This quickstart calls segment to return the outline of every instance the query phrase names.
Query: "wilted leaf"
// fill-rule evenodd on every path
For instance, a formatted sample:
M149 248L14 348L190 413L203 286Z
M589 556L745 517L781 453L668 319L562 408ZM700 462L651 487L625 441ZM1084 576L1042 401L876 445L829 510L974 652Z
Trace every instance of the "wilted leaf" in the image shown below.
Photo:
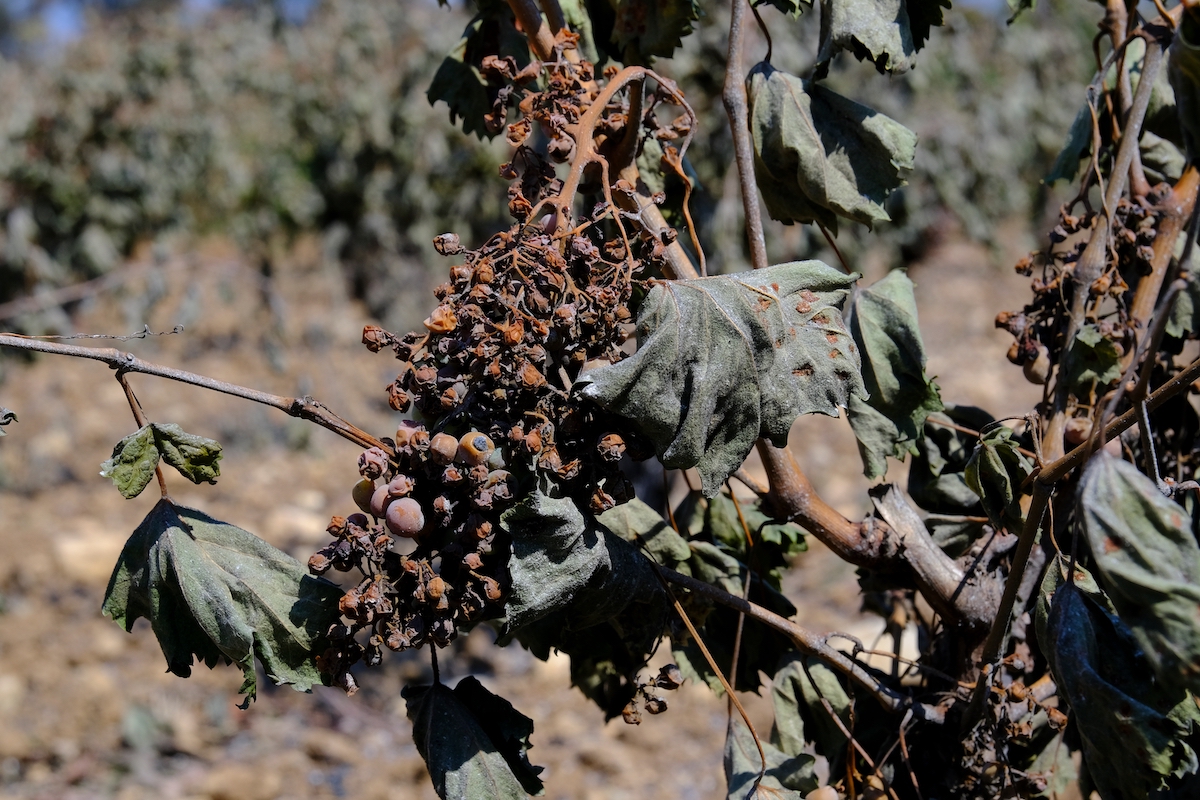
M240 665L245 677L240 692L255 695L254 657L258 657L270 681L305 691L322 680L313 658L326 649L325 633L340 617L338 603L342 590L329 582L311 577L299 562L246 531L163 499L153 508L126 543L109 583L102 611L128 630L140 616L149 620L173 674L188 678L194 658L212 667L222 660Z
M794 649L789 638L762 625L746 623L742 628L736 687L740 691L756 691L761 684L760 673L771 674L784 654ZM682 601L718 666L727 671L732 661L732 649L739 625L737 612L693 595ZM740 597L746 595L744 582L749 573L746 566L714 544L703 541L691 541L692 558L677 570ZM694 641L688 641L673 644L673 655L685 677L703 681L719 696L724 689ZM752 581L748 599L785 617L791 617L797 610L781 593L759 581Z
M174 423L151 423L157 447L162 459L194 483L198 484L204 482L214 483L220 472L218 463L222 456L222 446L214 440L187 433Z
M149 424L134 433L121 439L114 448L113 453L109 460L102 463L100 474L111 479L123 496L128 499L138 496L154 477L160 454L156 444L154 432Z
M834 712L848 727L852 722L849 698L837 675L817 658L792 652L780 666L773 679L772 697L775 719L773 740L785 755L798 755L811 741L818 754L826 757L835 768L844 758L848 739L831 719L821 700L828 701Z
M755 0L752 4L756 7L760 7L768 5L774 6L780 11L794 18L798 18L806 11L811 10L813 5L812 0Z
M927 416L943 409L937 386L924 375L926 357L918 324L913 284L904 270L895 270L871 286L856 293L847 312L847 321L861 356L863 380L868 395L866 400L852 396L848 409L849 420L858 442L866 476L872 480L886 473L888 455L902 460L908 454L916 454Z
M755 171L770 217L788 223L817 221L836 232L838 216L868 225L891 219L883 205L889 195L905 183L905 176L912 170L917 138L913 132L888 117L828 90L822 85L781 72L764 62L754 67L748 78L751 129L755 151Z
M782 572L792 556L807 549L803 529L792 523L778 523L763 511L759 503L742 503L741 517L732 499L723 492L705 501L701 536L715 543L728 553L743 563L749 558L750 548L747 541L746 530L748 527L753 545L753 558L758 571L774 589L779 589Z
M1081 326L1072 345L1064 357L1067 381L1074 387L1088 387L1094 380L1100 388L1106 386L1120 377L1120 355L1112 341L1101 334L1096 325L1090 323Z
M1200 550L1183 507L1163 496L1152 480L1124 461L1099 454L1091 460L1080 483L1078 505L1086 538L1092 552L1097 577L1121 619L1128 626L1163 685L1200 692Z
M1013 531L1019 531L1025 522L1020 506L1021 486L1032 470L1032 463L1019 450L1011 429L997 425L984 431L965 471L965 478L968 484L979 496L985 513L996 528L1007 528Z
M1179 29L1169 49L1168 71L1170 82L1175 94L1179 120L1187 153L1193 161L1200 157L1200 11L1193 6L1188 8L1183 15Z
M489 3L467 25L460 40L442 62L434 76L427 92L428 101L433 104L440 100L449 106L451 124L455 123L461 118L463 131L487 138L495 134L488 131L484 117L492 111L492 100L499 84L489 92L489 81L480 73L484 57L489 55L512 56L520 68L529 63L529 47L527 39L514 27L511 12L505 4Z
M1200 243L1194 247L1186 264L1180 264L1186 270L1188 275L1186 288L1177 296L1171 309L1165 331L1169 336L1180 338L1190 333L1200 333ZM1174 255L1181 260L1187 237L1186 230L1179 237Z
M7 435L3 428L13 422L19 421L14 412L5 407L0 406L0 436L3 436Z
M1049 596L1045 582L1038 603L1049 604L1041 643L1062 696L1070 703L1071 715L1083 745L1084 767L1103 798L1144 798L1165 785L1165 778L1194 772L1200 764L1193 746L1197 731L1193 724L1199 716L1194 698L1180 690L1168 691L1154 682L1129 630L1072 584L1063 583ZM1054 580L1053 570L1046 580Z
M660 514L641 500L635 498L603 513L596 519L600 524L623 539L638 546L658 563L672 568L691 557L691 550L686 540L676 532Z
M682 281L657 282L643 301L638 320L639 349L623 361L586 372L578 381L585 396L631 420L655 445L660 460L671 468L698 468L706 496L715 494L726 477L740 466L758 438L764 436L783 447L796 416L806 413L836 414L850 394L861 391L857 354L838 311L855 276L847 276L818 261L787 263L752 272Z
M443 684L407 687L401 691L407 703L407 714L413 724L414 743L426 764L436 792L444 800L475 798L521 799L541 791L542 783L537 776L541 769L530 765L526 754L533 727L531 720L518 712L505 700L490 693L473 677L463 678L453 691Z
M648 64L654 56L670 57L676 48L681 46L683 37L688 35L693 31L692 23L700 17L700 7L696 0L620 0L616 5L616 19L613 30L613 40L618 46L625 64Z
M916 53L928 38L931 27L943 24L942 9L951 7L949 0L822 0L821 35L818 62L826 66L839 50L850 50L858 59L872 62L880 73L900 74L914 67Z
M924 428L923 436L916 441L917 454L912 460L907 484L908 493L919 507L932 515L984 516L978 494L967 483L965 472L979 437L934 421L960 425L972 430L982 430L993 422L992 416L982 409L966 406L947 406L943 412L931 414ZM926 525L937 544L955 559L974 541L982 527L980 523L944 520L931 516L926 518Z
M582 629L614 617L630 603L661 599L661 589L645 558L630 544L584 516L571 500L550 498L536 492L504 515L502 524L512 537L512 556L509 565L513 588L506 605L506 628L511 631L561 611L568 612L572 627Z
M768 797L800 800L805 793L815 790L819 784L815 771L815 756L800 753L790 758L768 741L761 742L766 759L766 772L761 782L755 787L763 762L750 730L738 715L734 714L730 719L724 753L724 762L727 781L727 799L732 800L764 800Z
M1093 130L1093 120L1089 106L1086 102L1078 111L1067 133L1067 137L1050 170L1043 182L1051 186L1059 180L1073 181L1078 173L1080 162L1090 150ZM1031 7L1033 0L1008 0L1014 19L1025 7Z

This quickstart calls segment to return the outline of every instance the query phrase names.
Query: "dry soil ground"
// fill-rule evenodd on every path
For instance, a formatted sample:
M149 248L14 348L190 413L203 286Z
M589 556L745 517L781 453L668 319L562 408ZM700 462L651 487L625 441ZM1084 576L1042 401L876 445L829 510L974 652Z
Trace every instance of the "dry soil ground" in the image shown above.
M330 688L306 694L266 689L248 711L237 710L240 675L234 668L199 669L186 681L165 673L162 655L144 619L128 634L98 612L107 578L123 542L154 502L150 495L126 502L97 471L117 439L135 429L125 399L107 367L97 362L49 357L0 361L0 401L21 419L0 442L0 792L0 798L207 798L229 800L284 798L433 798L433 790L413 744L399 689L429 675L424 655L390 658L383 668L360 672L361 693L351 699ZM381 389L395 374L384 355L372 356L358 342L366 314L347 298L337 271L303 253L268 286L232 253L212 246L164 269L131 273L131 280L84 303L71 322L78 331L114 333L187 327L181 334L115 343L146 359L287 395L311 394L363 427L385 434L396 426ZM721 756L727 708L703 687L686 686L673 697L670 712L633 727L604 719L569 683L565 659L541 663L518 648L495 649L487 631L476 631L443 662L444 679L474 674L535 721L533 762L546 767L547 798L723 798ZM257 533L303 560L322 543L329 515L347 512L357 449L333 435L264 407L160 380L135 375L133 385L149 416L219 440L227 447L219 484L199 487L172 480L174 498ZM997 415L1024 413L1039 396L1003 358L1008 341L990 322L995 311L1022 304L1023 282L969 246L949 246L913 269L932 371L950 401L983 405ZM870 640L879 626L858 614L853 570L816 545L799 559L786 584L803 623L815 629L849 629ZM791 442L822 493L850 515L865 512L859 459L843 420L801 420ZM750 696L750 708L764 729L769 726L769 703Z

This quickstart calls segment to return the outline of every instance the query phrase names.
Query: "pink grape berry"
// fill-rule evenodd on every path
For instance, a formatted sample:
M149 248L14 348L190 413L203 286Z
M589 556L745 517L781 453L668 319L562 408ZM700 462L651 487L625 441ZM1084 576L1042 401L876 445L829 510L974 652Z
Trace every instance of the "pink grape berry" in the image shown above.
M386 509L385 523L389 531L395 535L406 538L415 538L423 528L425 524L425 518L420 504L412 498L406 497L394 500Z
M387 484L380 486L374 490L369 505L369 510L372 515L377 518L384 517L386 510L391 499Z

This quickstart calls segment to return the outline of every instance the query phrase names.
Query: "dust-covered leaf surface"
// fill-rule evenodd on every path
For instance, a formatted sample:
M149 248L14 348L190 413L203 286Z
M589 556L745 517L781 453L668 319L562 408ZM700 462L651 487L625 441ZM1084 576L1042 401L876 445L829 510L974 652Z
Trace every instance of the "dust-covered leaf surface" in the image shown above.
M864 385L868 394L867 398L851 397L847 415L857 440L866 476L872 480L886 473L888 455L902 460L907 454L916 454L927 416L943 409L937 385L925 375L926 356L918 324L914 287L905 270L895 270L871 286L856 292L847 313L849 328L860 352Z
M1195 159L1200 157L1200 12L1193 8L1184 13L1176 36L1169 49L1168 73L1178 108L1178 118L1182 129L1185 147L1190 158Z
M766 759L766 770L762 781L755 786L763 761L750 730L738 715L734 714L729 721L724 754L724 763L727 782L727 799L732 800L750 800L769 797L801 800L805 793L815 790L819 784L815 771L815 757L806 753L789 757L768 741L761 742Z
M1090 107L1086 102L1078 111L1069 129L1064 143L1044 181L1049 186L1061 180L1073 181L1079 170L1080 162L1090 149L1092 137L1092 116ZM1020 8L1013 7L1013 2L1025 4L1031 3L1033 0L1008 0L1015 15L1020 13Z
M198 484L204 482L213 483L220 473L219 462L222 456L222 446L214 440L204 437L186 433L175 423L152 423L156 445L162 459L194 483Z
M507 701L489 692L472 676L464 679L452 690L443 684L407 687L401 692L407 703L407 714L413 724L414 743L425 761L436 792L444 800L463 798L496 798L500 800L516 800L541 791L540 769L528 762L529 737L533 729L532 721L513 708Z
M1032 463L1019 449L1012 429L997 425L984 431L963 476L969 486L979 497L988 518L997 529L1005 527L1012 531L1019 531L1025 519L1020 507L1021 486L1033 467Z
M0 406L0 436L8 435L4 429L5 425L6 426L13 422L19 421L17 418L15 413L8 408Z
M740 466L760 436L784 447L793 420L805 413L837 414L852 393L861 393L858 355L839 312L853 279L820 262L791 262L752 272L655 284L641 305L638 320L638 351L623 361L586 372L577 382L585 396L632 421L655 445L660 460L670 468L697 467L707 496L715 494L726 477Z
M1153 481L1127 462L1102 455L1092 459L1080 483L1079 498L1083 529L1094 558L1096 577L1124 623L1128 625L1159 680L1166 685L1200 693L1200 548L1192 531L1190 518L1181 506L1162 495Z
M655 510L639 499L634 498L603 513L596 519L600 524L623 539L638 546L659 564L673 568L691 557L691 550L686 540Z
M586 517L570 499L552 498L536 492L526 500L504 514L502 524L512 537L512 556L509 565L513 588L506 605L506 629L511 631L560 612L569 612L572 627L579 629L598 624L615 616L631 602L648 600L659 595L659 585L648 564L632 545Z
M792 557L806 550L805 531L794 523L780 523L764 512L761 503L742 503L739 508L727 493L722 492L704 502L702 535L741 562L746 563L753 548L753 556L757 571L773 589L779 590L783 572L789 564Z
M992 415L980 408L950 405L943 412L931 414L924 427L923 435L916 443L917 452L910 467L907 487L909 495L920 508L928 513L926 525L937 544L953 558L960 556L978 536L982 527L979 522L966 521L961 518L984 516L979 496L967 482L965 472L979 438L950 426L961 426L974 431L983 430L994 421Z
M694 0L621 0L616 4L616 17L612 36L622 55L622 60L627 64L647 64L655 56L670 57L676 49L681 46L682 38L692 32L692 23L700 18L700 4Z
M122 495L128 499L138 496L153 479L160 455L152 426L146 425L134 433L121 439L114 448L112 455L108 460L102 463L100 474L111 479Z
M928 38L931 28L943 24L943 9L951 7L949 0L821 0L821 39L817 61L826 66L838 51L848 50L858 58L872 62L880 73L901 74L914 67L916 53Z
M1128 628L1073 584L1062 580L1061 572L1051 566L1039 596L1039 615L1045 619L1039 639L1062 697L1070 704L1072 720L1081 738L1085 772L1103 798L1143 798L1165 785L1166 778L1195 772L1199 765L1194 747L1198 731L1194 724L1200 716L1193 697L1179 689L1172 691L1155 682Z
M905 178L913 167L917 137L910 129L870 108L835 93L820 84L790 75L762 62L748 75L748 97L757 182L771 217L787 223L817 221L836 232L838 216L870 226L891 219L883 205L891 193L906 183Z
M148 619L167 660L169 672L188 678L194 659L213 667L221 660L241 666L245 678L240 692L255 696L254 657L259 659L269 679L276 684L288 684L305 691L322 680L313 658L326 649L325 633L340 617L338 601L342 593L336 585L310 576L298 561L244 530L164 499L153 508L126 543L108 585L102 611L129 631L140 616Z

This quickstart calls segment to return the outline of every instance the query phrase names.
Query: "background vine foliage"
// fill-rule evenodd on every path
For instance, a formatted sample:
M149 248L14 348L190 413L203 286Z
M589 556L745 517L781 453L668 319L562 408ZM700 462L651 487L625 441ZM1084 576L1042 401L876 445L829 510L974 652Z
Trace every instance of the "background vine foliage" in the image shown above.
M519 797L544 790L530 756L535 722L474 679L442 683L436 653L477 624L496 627L501 643L570 656L572 681L609 715L633 724L668 710L667 693L691 678L731 698L725 765L730 797L1025 797L1057 792L1070 780L1104 798L1193 795L1197 790L1200 651L1197 605L1196 414L1186 395L1200 375L1196 346L1196 98L1200 92L1200 7L1190 0L1151 19L1117 0L1103 6L1095 72L1050 177L1076 182L1043 246L1016 264L1032 280L1029 304L995 318L1015 338L1008 357L1045 396L1024 420L946 404L927 374L911 280L900 270L867 287L846 263L769 262L762 215L832 234L839 225L885 225L923 146L908 126L830 87L840 63L855 58L887 76L922 69L922 50L945 20L940 0L774 2L775 11L732 3L724 88L752 270L708 274L692 153L711 134L667 60L700 23L699 4L622 0L614 5L488 0L431 78L428 92L468 134L504 139L507 227L429 236L450 265L419 331L365 327L363 345L397 362L382 399L405 418L385 436L363 431L311 398L278 397L144 361L124 352L5 333L3 346L102 360L114 369L139 426L102 467L125 497L138 496L156 478L162 497L128 541L110 582L103 610L124 626L148 617L173 673L187 676L194 661L238 663L253 699L255 658L270 681L306 689L319 680L350 692L386 651L429 650L434 682L404 690L415 741L441 797ZM357 150L342 136L242 182L204 162L175 190L138 175L137 158L82 170L90 179L126 181L103 202L81 202L47 165L98 152L85 142L132 130L121 113L98 127L34 126L21 134L30 151L58 154L14 169L7 262L44 279L58 269L99 270L137 238L113 239L103 221L123 218L165 229L202 176L248 209L246 241L262 241L318 216L345 213L336 175L364 175L379 210L404 197L402 151L386 147L402 126L365 98ZM355 489L306 567L242 530L170 498L164 464L196 484L219 476L220 444L146 417L128 385L137 372L226 392L319 424L362 446ZM920 659L876 670L852 636L811 632L780 589L780 575L810 535L858 568L865 601L921 629ZM783 446L798 415L845 411L858 440L875 512L855 522L827 505ZM814 31L816 60L801 76L764 61L747 70L741 59L749 12ZM156 51L151 36L127 73L138 97L169 91L162 79L202 82L215 106L232 98L181 50ZM701 484L677 507L659 510L634 497L635 463L697 470ZM312 124L341 115L361 74L351 69L337 91L289 111ZM756 731L736 696L768 678L776 717L771 732ZM347 37L368 52L374 31L345 7ZM886 482L888 458L912 457L907 486ZM344 221L352 250L378 210ZM740 467L756 449L770 484L762 487ZM135 151L211 134L184 128ZM676 661L654 673L648 659L665 644ZM324 164L289 184L287 163ZM272 102L268 85L243 101ZM299 33L281 52L305 53Z

